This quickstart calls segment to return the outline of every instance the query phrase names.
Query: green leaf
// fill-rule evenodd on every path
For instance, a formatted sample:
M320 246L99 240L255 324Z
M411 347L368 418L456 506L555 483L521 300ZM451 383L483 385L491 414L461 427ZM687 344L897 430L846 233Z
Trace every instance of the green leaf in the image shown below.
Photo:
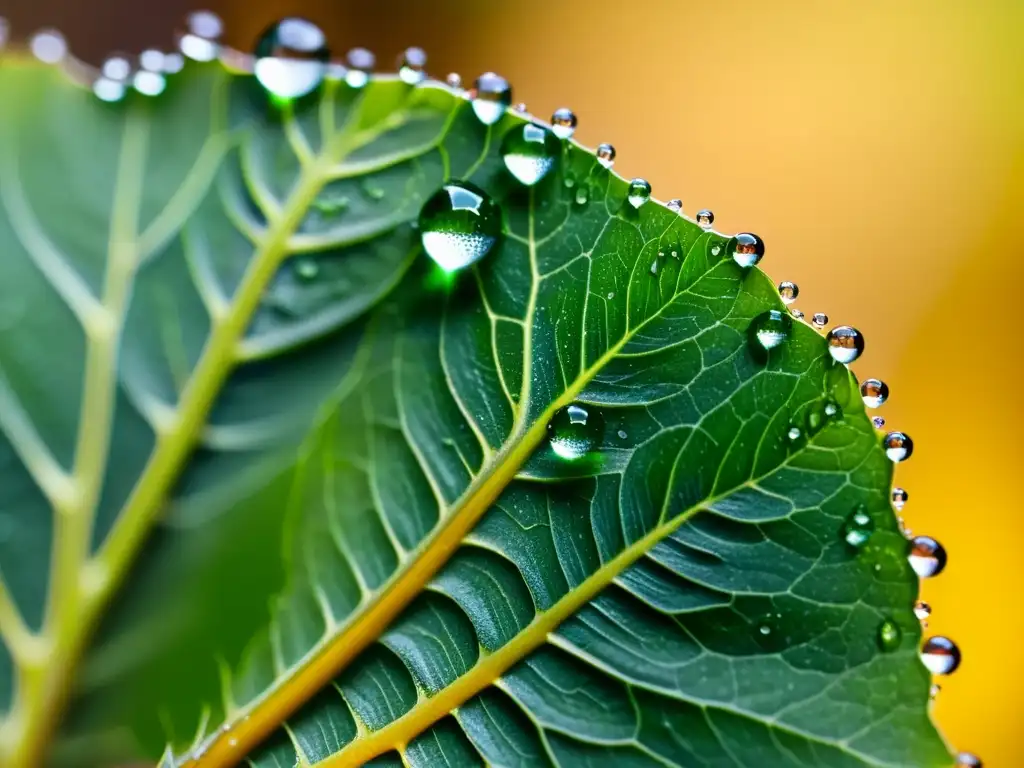
M105 106L57 72L17 61L0 69L0 103L15 106L0 127L0 446L5 537L0 537L0 625L10 657L0 657L0 701L9 714L0 741L10 760L38 758L90 629L99 630L79 669L53 756L57 764L103 764L135 758L194 754L202 765L315 763L393 765L945 765L950 755L927 717L929 677L916 657L920 630L911 610L917 587L888 499L891 470L845 368L832 362L817 331L797 322L788 342L766 353L751 342L751 320L782 304L767 277L733 262L733 242L651 201L636 210L626 202L626 184L577 145L565 144L557 171L526 189L504 169L497 147L517 115L485 128L461 96L442 86L376 78L363 90L328 81L321 99L276 114L247 77L191 63L160 98ZM457 275L445 276L422 254L414 221L425 198L451 178L471 180L503 205L505 237L485 261ZM594 449L579 462L560 459L547 442L550 419L574 402L604 426ZM847 519L857 509L871 516L875 531L857 551L843 539ZM877 633L886 619L903 630L897 649L882 651Z

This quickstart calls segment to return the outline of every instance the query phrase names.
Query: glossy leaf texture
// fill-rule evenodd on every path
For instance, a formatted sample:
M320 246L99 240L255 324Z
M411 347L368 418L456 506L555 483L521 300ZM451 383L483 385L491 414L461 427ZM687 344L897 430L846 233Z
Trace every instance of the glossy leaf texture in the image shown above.
M463 97L440 85L377 77L362 90L328 81L320 98L280 113L270 109L250 78L191 63L160 98L107 106L42 66L0 68L0 103L16 105L0 136L0 412L2 471L0 573L31 634L63 628L52 596L63 571L49 562L71 508L90 521L76 561L87 607L135 561L84 657L52 755L55 765L101 765L163 755L165 764L342 765L947 766L951 757L927 717L929 676L917 658L916 581L888 501L891 470L846 369L832 362L817 331L796 322L790 340L766 352L750 339L753 318L783 305L765 274L736 265L732 242L651 201L634 210L625 183L577 145L565 143L556 170L531 189L518 184L501 163L500 139L522 116L483 126ZM505 236L483 262L446 276L422 252L415 219L424 200L447 179L468 179L502 204ZM547 445L547 423L573 402L604 424L595 449L578 461L565 462ZM0 659L0 702L17 712L18 652ZM874 531L857 550L843 538L848 517L859 510L871 515ZM877 633L887 619L903 630L898 649L882 650Z

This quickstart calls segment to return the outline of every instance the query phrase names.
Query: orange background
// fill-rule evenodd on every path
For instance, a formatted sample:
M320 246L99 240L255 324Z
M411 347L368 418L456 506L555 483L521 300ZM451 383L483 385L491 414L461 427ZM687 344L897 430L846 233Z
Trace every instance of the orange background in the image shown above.
M1024 405L1018 391L1024 353L1017 317L1024 309L1024 237L1019 229L1024 206L1024 1L1018 0L630 0L510 0L504 3L307 0L217 0L206 4L226 18L229 41L247 47L270 20L285 13L303 13L323 25L338 52L358 44L373 48L386 68L406 44L426 47L435 77L456 69L468 80L487 68L505 74L534 113L546 117L556 106L572 106L581 118L577 138L592 146L607 140L617 146L619 173L648 178L658 198L682 197L686 213L711 207L721 232L757 231L768 244L763 266L776 280L791 279L801 286L798 308L860 327L869 342L856 372L888 381L894 395L878 413L915 438L915 456L896 473L911 495L904 514L911 529L940 538L951 555L946 572L923 585L923 596L934 608L929 631L953 636L965 654L961 669L942 684L933 712L953 747L978 752L989 768L1024 766L1021 736L1024 657L1015 647L1023 635L1024 509L1016 483L1024 455ZM96 0L25 0L4 11L15 24L55 24L69 35L73 50L94 58L108 51L169 44L171 26L189 6L180 1Z

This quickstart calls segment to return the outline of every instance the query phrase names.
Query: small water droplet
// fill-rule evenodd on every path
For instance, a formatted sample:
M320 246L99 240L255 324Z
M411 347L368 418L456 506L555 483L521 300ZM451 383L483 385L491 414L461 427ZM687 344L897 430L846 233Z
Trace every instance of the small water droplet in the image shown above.
M164 72L166 65L166 56L162 51L155 49L148 49L139 54L139 64L141 68L153 72Z
M627 432L623 430L618 430L617 434L620 439L627 439L628 436Z
M601 143L596 150L596 156L600 164L606 168L611 168L615 162L616 152L614 146L608 143Z
M682 203L681 199L672 199L667 202L666 207L670 210L677 213L682 213Z
M359 89L365 86L369 81L370 75L376 64L376 56L366 48L357 47L348 51L346 58L348 68L345 73L344 78L347 85L352 88Z
M714 222L714 215L712 211L708 209L702 209L697 212L696 219L696 223L706 230L711 228Z
M718 256L721 251L721 246L718 244L714 244L710 249L710 253L714 256Z
M854 361L862 354L865 345L863 335L857 330L849 326L837 326L829 331L826 337L829 354L839 363L848 364Z
M825 327L828 323L829 319L826 313L817 312L812 315L811 322L815 327L820 329Z
M413 46L406 49L403 54L399 63L399 78L410 85L415 85L423 81L426 77L425 70L427 59L425 51L421 48Z
M608 292L607 297L608 300L614 299L615 295L615 292Z
M137 92L146 96L153 97L160 95L166 89L166 81L163 75L159 73L146 70L140 70L134 74L132 82L133 87Z
M903 509L909 498L909 493L904 489L900 487L896 487L892 489L891 496L892 506L898 511Z
M650 266L650 274L656 275L658 271L658 261L654 260Z
M955 766L955 768L983 768L983 763L980 758L972 753L966 752L960 752L957 756Z
M781 300L788 305L793 303L797 298L799 294L799 288L796 283L789 281L784 281L778 284L778 290Z
M839 414L839 406L835 401L827 400L824 406L824 412L827 417L833 417Z
M934 701L941 691L941 686L937 683L933 683L930 687L929 692L929 696L930 700Z
M571 137L575 131L578 123L577 117L571 109L563 107L556 110L553 114L551 120L552 130L557 137L561 139L567 139Z
M132 69L131 64L128 59L122 56L111 56L105 60L101 66L101 73L103 77L113 80L120 81L125 81L130 77Z
M462 88L462 78L458 73L452 72L446 76L446 84L451 88L457 90Z
M886 423L884 417L879 416L875 416L871 419L873 427L877 429L881 429L884 428Z
M866 380L860 385L861 396L866 407L873 408L877 408L886 402L889 395L889 388L885 383L877 379L871 378Z
M932 609L928 603L920 600L915 603L913 610L916 617L922 622L930 617Z
M787 436L790 441L794 441L798 440L802 436L802 432L800 428L796 426L791 426L787 432Z
M223 32L223 23L217 15L209 11L202 10L191 13L186 20L187 32L179 39L179 50L183 55L196 61L206 62L214 60L219 52L219 41Z
M890 618L883 620L878 629L878 642L879 646L883 652L892 652L898 649L902 638L902 633L898 625Z
M920 655L923 663L933 674L948 675L953 673L958 667L961 661L961 655L959 649L953 641L943 636L936 636L926 640L921 650Z
M735 244L732 255L735 262L742 268L749 268L754 266L759 263L764 254L764 243L757 235L750 233L741 233L735 236Z
M310 21L296 16L279 20L264 30L255 47L254 73L257 80L270 95L277 99L287 101L308 95L318 88L325 78L327 63L330 57L323 31Z
M548 129L532 123L525 123L513 127L504 135L500 149L500 153L506 167L513 176L524 185L531 186L536 184L552 170L561 154L561 145L558 138Z
M66 41L63 35L55 29L44 29L32 36L29 45L31 53L41 62L49 64L56 64L63 60L67 54L68 50Z
M518 102L513 108L513 110L521 114L528 114L528 105L524 102Z
M793 317L797 319L803 319L804 315L803 311L797 308L790 308L790 312Z
M302 281L307 282L315 280L318 276L320 272L319 264L316 259L309 257L299 257L294 264L294 269L296 274Z
M751 341L764 350L768 350L778 347L788 339L791 332L792 324L791 318L783 312L778 310L768 310L753 319L750 328Z
M651 184L642 178L635 178L630 183L627 195L627 200L633 208L638 209L651 198Z
M111 103L120 101L126 96L127 88L124 82L110 79L105 77L99 77L93 84L92 90L96 97L105 102Z
M184 67L185 58L181 53L175 52L164 54L163 65L163 72L166 74L175 74L181 72Z
M887 457L894 462L901 462L910 458L913 453L913 441L909 436L901 432L888 432L884 438L883 443Z
M476 79L472 95L472 108L478 119L485 125L491 125L499 121L512 101L512 88L506 79L495 73L489 71Z
M571 404L557 411L547 426L550 445L555 454L568 461L578 460L596 448L603 436L604 422L600 414L589 407L578 404Z
M584 205L588 202L589 196L588 187L581 185L576 192L574 200L577 205Z
M766 636L771 634L771 627L767 624L762 624L758 626L759 633Z
M853 549L859 549L869 540L875 529L875 523L862 504L850 514L844 524L842 531L843 538Z
M928 578L938 576L944 569L947 562L947 554L943 546L936 540L930 537L921 535L911 539L908 557L911 566L920 578Z
M502 230L502 219L500 207L481 189L467 182L454 181L445 185L426 201L419 215L419 227L424 248L428 255L446 271L458 270L476 262L486 256L497 242Z

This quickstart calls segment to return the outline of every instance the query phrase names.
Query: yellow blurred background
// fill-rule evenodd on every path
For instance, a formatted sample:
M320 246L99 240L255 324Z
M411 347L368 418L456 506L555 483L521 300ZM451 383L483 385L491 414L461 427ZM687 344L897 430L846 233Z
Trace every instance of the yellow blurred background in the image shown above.
M300 13L323 25L338 52L362 44L376 51L383 69L410 43L426 47L435 77L457 70L467 81L489 68L506 75L534 114L546 117L558 106L571 106L581 118L577 138L592 146L606 140L617 146L619 173L649 178L659 199L681 197L687 213L711 207L720 232L757 231L768 244L762 267L777 280L794 279L802 289L796 306L861 328L869 344L856 372L886 380L894 394L878 414L915 438L915 456L898 470L896 481L911 493L904 515L912 530L937 537L951 554L946 572L923 585L923 597L934 607L929 632L953 636L965 655L960 671L941 682L934 713L953 748L978 752L988 768L1024 766L1022 685L1024 660L1015 643L1023 637L1024 509L1016 482L1024 456L1024 405L1018 391L1024 368L1017 313L1024 310L1024 240L1020 227L1024 203L1024 1L1020 0L702 0L517 0L508 3L309 0L213 0L205 4L226 19L229 42L247 47L273 17ZM89 57L169 43L171 27L194 5L176 0L157 4L140 0L32 0L4 0L0 9L21 33L51 23L66 32L75 51Z

